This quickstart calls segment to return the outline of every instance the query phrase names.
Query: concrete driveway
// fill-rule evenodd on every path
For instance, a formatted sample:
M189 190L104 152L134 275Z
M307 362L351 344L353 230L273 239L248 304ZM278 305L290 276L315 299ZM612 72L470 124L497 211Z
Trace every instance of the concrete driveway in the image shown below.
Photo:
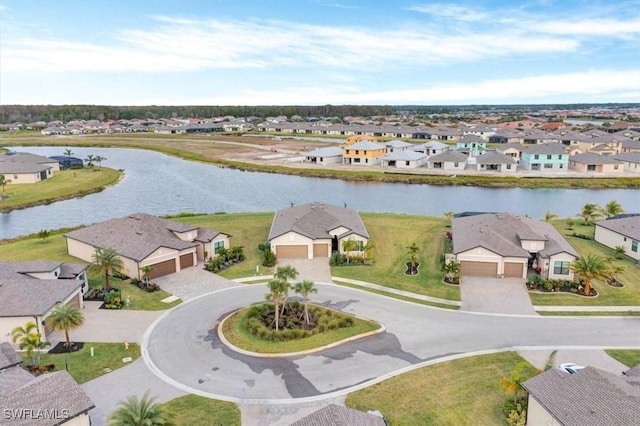
M185 301L216 290L241 285L239 284L203 269L203 265L196 265L196 266L184 269L179 272L160 277L153 280L164 290Z
M563 363L573 362L580 365L595 367L618 376L624 371L628 370L629 368L615 359L609 356L604 350L584 349L562 349L557 351L555 358L554 366L556 367ZM537 368L543 369L553 350L545 349L541 350L519 350L518 354L524 358Z
M332 283L329 262L329 258L316 258L312 259L280 259L277 266L293 266L299 273L297 280L301 281L304 280L310 280L315 282L328 283Z
M535 311L532 304L527 291L525 280L517 278L501 278L481 277L463 276L460 285L462 302L461 310L472 312L523 315L535 315Z

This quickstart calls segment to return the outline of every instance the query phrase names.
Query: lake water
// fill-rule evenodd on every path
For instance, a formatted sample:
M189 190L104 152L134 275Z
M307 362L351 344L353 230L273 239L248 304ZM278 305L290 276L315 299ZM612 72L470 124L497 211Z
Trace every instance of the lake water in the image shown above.
M43 230L94 223L139 212L161 215L185 212L233 212L272 211L298 204L316 201L351 207L364 212L388 212L440 216L447 211L504 211L542 219L547 209L563 217L574 217L586 202L602 204L616 199L626 210L640 212L640 190L618 189L595 190L573 189L550 189L492 188L348 182L337 180L240 171L187 161L151 151L128 149L70 147L75 156L83 158L90 154L106 157L103 166L125 170L125 177L121 182L98 193L75 199L0 214L0 240ZM66 147L17 147L11 149L45 155L61 155Z

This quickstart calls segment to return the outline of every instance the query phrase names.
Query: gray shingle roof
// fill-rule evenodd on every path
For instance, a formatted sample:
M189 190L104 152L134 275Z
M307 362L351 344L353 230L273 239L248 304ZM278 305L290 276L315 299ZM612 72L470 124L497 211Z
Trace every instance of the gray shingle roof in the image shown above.
M310 157L330 157L341 156L343 151L341 147L323 147L325 148L320 148L310 152L306 153L305 156Z
M115 249L120 255L140 262L160 247L166 247L181 251L198 245L193 242L182 240L171 231L180 232L185 232L198 229L196 226L184 224L147 214L139 213L121 218L110 220L73 231L65 235L65 237L74 239L96 247Z
M595 225L615 232L640 242L640 215L636 216L632 216L615 219L609 219L595 223L597 224Z
M521 247L521 239L528 240L532 239L545 241L545 248L539 252L544 258L555 254L566 252L578 258L578 253L573 248L552 225L525 217L521 217L506 213L495 214L491 213L461 217L457 217L452 220L453 246L455 255L477 247L483 247L502 256L521 257L529 258L530 253Z
M21 357L17 354L13 348L8 342L0 343L0 370L3 370L7 368L21 363ZM4 387L5 386L0 386L0 392Z
M428 157L424 153L411 150L407 150L405 151L396 151L388 154L383 157L383 160L400 161L413 161Z
M535 155L535 154L542 155L561 155L566 154L565 150L566 146L559 143L552 142L550 143L546 143L534 145L530 145L524 146L520 149L524 152Z
M572 161L583 164L616 164L620 162L613 157L615 156L601 155L590 153L584 153L580 154L577 154L569 157L569 161Z
M79 290L81 285L80 281L71 279L48 279L24 278L19 277L15 278L0 278L0 317L21 316L31 316L44 315L57 303L63 301Z
M591 367L586 368L574 374L567 374L556 369L546 371L524 382L523 386L535 400L539 402L549 413L565 426L627 426L637 424L640 417L640 387L632 386L621 378L607 372Z
M429 163L440 162L454 162L461 163L467 161L468 157L464 154L460 152L454 151L445 151L445 152L431 156L428 160Z
M378 143L366 140L362 140L351 145L345 147L342 149L355 150L360 150L364 151L385 149L385 145Z
M405 148L413 146L413 144L399 140L392 140L385 143L384 144L385 146L395 148Z
M332 404L326 406L291 424L290 426L385 426L386 424L383 418L353 409Z
M495 151L491 151L477 157L476 156L476 160L478 164L516 164L516 160L512 157Z
M506 151L510 149L515 149L519 151L524 151L525 147L523 144L519 143L507 143L499 146L495 149L499 152L503 152Z
M618 160L630 163L640 163L640 152L627 152L629 153L625 153L614 155L614 158Z
M354 210L350 208L334 206L329 204L317 203L311 203L280 210L276 212L269 234L268 239L271 240L290 231L295 232L313 239L322 239L331 238L329 231L337 228L341 226L350 229L342 235L355 233L369 239L369 235L358 213Z

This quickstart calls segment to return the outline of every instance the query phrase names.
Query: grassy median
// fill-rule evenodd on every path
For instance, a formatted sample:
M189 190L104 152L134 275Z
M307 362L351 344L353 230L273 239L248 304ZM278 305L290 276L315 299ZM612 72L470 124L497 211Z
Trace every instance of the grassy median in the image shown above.
M241 426L241 414L237 405L233 403L229 402L212 399L196 395L186 395L171 400L161 405L167 411L175 413L177 417L176 421L179 426L204 425Z

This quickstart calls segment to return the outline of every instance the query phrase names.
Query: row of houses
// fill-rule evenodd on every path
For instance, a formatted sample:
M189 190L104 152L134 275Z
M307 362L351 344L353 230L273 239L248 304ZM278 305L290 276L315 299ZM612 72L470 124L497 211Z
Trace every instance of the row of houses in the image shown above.
M452 171L463 171L469 168L480 171L514 172L519 169L528 171L557 172L575 171L585 173L595 173L620 174L625 172L640 173L640 145L637 150L618 154L598 154L593 152L571 153L565 145L555 142L536 145L526 145L519 143L511 143L498 147L495 151L487 150L486 143L476 135L465 135L454 146L437 141L432 141L422 144L413 144L398 140L380 143L364 139L347 140L347 145L340 147L330 147L322 148L306 153L304 162L323 165L338 164L408 168L422 167Z

